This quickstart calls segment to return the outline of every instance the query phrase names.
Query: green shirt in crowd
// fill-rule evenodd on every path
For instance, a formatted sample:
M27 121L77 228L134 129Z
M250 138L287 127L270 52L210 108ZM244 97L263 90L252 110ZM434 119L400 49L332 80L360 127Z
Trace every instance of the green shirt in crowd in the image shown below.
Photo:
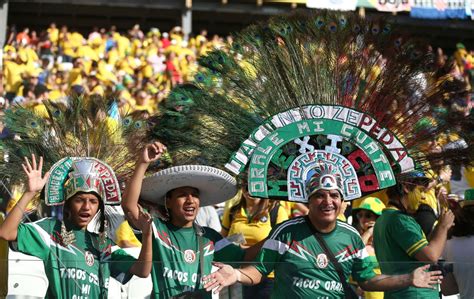
M245 251L238 246L233 244L214 230L208 227L202 227L202 236L197 237L196 228L192 227L186 228L180 228L156 218L153 222L153 264L152 273L153 291L152 298L169 298L173 296L180 295L193 292L198 293L204 298L211 298L211 292L206 292L201 281L201 277L211 273L212 261L228 262L239 262L243 260ZM201 274L199 242L200 237L203 250L203 272Z
M124 284L131 276L128 271L136 260L121 249L111 252L112 242L108 239L106 244L100 244L99 236L86 230L76 229L72 230L75 236L75 242L67 246L63 246L61 235L61 221L51 218L45 218L38 221L19 225L17 237L17 241L11 244L12 248L23 253L37 257L42 260L49 283L46 298L67 299L107 298L108 283L111 275Z
M298 217L282 223L273 229L258 256L256 267L264 276L275 270L275 283L271 298L312 298L316 299L337 298L344 298L344 290L334 266L330 262L329 258L313 234L308 217ZM335 228L331 233L321 234L328 246L342 267L347 281L351 274L353 279L360 282L369 280L376 275L373 270L373 266L369 261L367 250L358 232L351 226L338 220Z
M426 264L418 261L414 255L429 244L420 226L413 217L405 214L395 208L388 208L383 210L382 215L378 218L374 227L373 242L377 258L380 264L382 274L393 275L407 274L412 272L417 268ZM396 298L401 298L405 299L412 298L439 298L438 291L433 289L409 287L395 291L389 291L385 292L385 299Z

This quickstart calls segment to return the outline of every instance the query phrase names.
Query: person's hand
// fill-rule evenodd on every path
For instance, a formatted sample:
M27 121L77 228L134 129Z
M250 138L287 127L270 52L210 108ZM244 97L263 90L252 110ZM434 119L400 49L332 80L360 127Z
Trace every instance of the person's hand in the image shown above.
M139 206L139 211L137 217L134 217L132 213L131 212L127 213L127 220L131 223L132 227L134 227L139 230L144 234L145 234L151 231L152 221L153 219L150 214L144 211L142 207Z
M214 289L214 293L218 293L225 287L233 284L237 282L238 278L237 273L238 270L235 269L229 265L223 264L224 263L213 262L213 265L219 268L219 270L208 275L203 277L204 287L208 292Z
M410 277L412 286L420 288L436 288L436 285L441 283L441 279L442 281L443 277L441 274L442 272L438 270L436 271L426 271L429 269L430 265L427 265L417 268L411 273Z
M438 201L443 204L445 205L449 205L448 200L448 192L446 187L445 186L441 186L438 192L437 197Z
M439 171L439 178L440 178L442 182L449 182L451 180L452 174L452 169L449 167L445 167Z
M147 144L144 148L142 153L140 156L140 162L149 164L150 163L155 161L159 159L166 150L166 147L161 143L157 141L150 144Z
M374 230L375 221L370 221L368 222L363 224L363 227L364 231L361 236L363 241L366 245L370 243L373 236L373 228Z
M455 225L454 224L455 217L452 211L450 210L445 210L447 211L443 211L439 219L438 225L443 228L447 229L448 230Z
M373 229L375 225L375 221L371 221L364 223L364 231L370 231L372 235L373 232Z
M28 179L28 185L27 192L35 193L42 190L47 181L49 177L49 172L44 173L46 174L42 178L43 157L40 157L38 165L35 156L36 155L32 154L31 159L31 164L27 157L25 157L25 163L22 164L23 169Z

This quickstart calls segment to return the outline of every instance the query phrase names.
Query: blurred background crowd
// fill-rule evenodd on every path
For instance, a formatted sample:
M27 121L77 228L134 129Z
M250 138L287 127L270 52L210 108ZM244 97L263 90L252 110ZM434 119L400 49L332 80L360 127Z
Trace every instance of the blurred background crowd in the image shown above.
M53 101L61 101L71 94L97 95L118 99L121 114L139 113L147 115L157 112L157 106L166 96L173 86L192 80L197 68L196 59L211 49L220 47L224 41L224 37L208 35L206 30L202 30L199 34L188 39L184 39L181 27L177 26L168 32L162 32L157 28L152 28L147 32L143 32L138 24L126 32L119 33L114 26L110 28L93 28L86 36L76 31L69 30L67 26L58 26L54 23L38 33L27 28L18 31L11 26L7 42L4 47L3 68L0 87L1 105L3 109L14 103L30 106L41 114L45 112L41 105L42 100L47 98Z

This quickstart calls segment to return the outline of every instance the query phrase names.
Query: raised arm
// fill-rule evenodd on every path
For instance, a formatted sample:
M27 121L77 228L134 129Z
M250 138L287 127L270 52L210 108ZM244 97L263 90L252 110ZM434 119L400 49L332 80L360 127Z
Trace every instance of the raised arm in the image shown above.
M14 241L17 239L18 227L23 217L24 211L31 200L35 197L36 193L42 190L49 176L49 172L45 173L44 177L42 177L43 158L40 157L38 165L35 156L33 153L31 163L26 156L25 159L25 163L21 164L27 176L28 182L28 187L26 191L8 215L2 225L0 225L0 238L9 241Z
M138 218L134 220L134 225L142 231L142 245L141 250L139 256L137 260L130 269L130 273L135 275L139 277L146 278L150 274L152 267L152 219L150 214L144 212L140 208ZM129 218L133 218L130 215Z
M449 210L442 213L440 217L437 225L432 233L432 237L428 245L420 250L415 254L415 258L420 261L436 263L442 254L446 244L448 232L451 227L454 226L454 215L451 210Z
M122 206L125 214L129 219L129 215L135 219L138 219L140 210L138 205L138 201L142 185L142 182L146 171L150 163L155 161L159 159L166 149L164 145L158 142L156 142L146 145L138 159L133 176L131 178L127 184L126 188L123 195Z

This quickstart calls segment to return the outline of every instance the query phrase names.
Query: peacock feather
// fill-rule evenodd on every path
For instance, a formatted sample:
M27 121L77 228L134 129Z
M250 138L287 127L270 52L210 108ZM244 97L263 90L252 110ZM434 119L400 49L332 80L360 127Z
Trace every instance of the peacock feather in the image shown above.
M368 20L352 14L322 11L312 15L297 14L292 16L276 17L267 22L251 26L236 35L233 43L214 51L199 59L200 70L191 84L181 86L173 90L163 106L156 125L151 132L153 136L163 141L171 152L175 165L198 161L215 167L223 167L230 157L253 150L260 140L258 134L267 135L275 131L275 117L286 111L289 117L307 118L306 108L316 105L336 107L344 107L371 117L378 125L366 132L374 138L381 135L380 128L386 128L400 141L417 164L426 167L438 160L455 159L465 161L465 156L442 154L430 155L425 146L439 133L448 131L453 125L453 119L449 122L438 121L428 124L429 131L422 124L434 116L435 110L449 94L455 93L459 85L445 84L449 79L437 73L432 49L424 42L407 36L396 29L396 25L383 20ZM269 180L277 181L282 179L298 148L293 141L284 145L278 155L274 154L266 172ZM313 149L325 149L331 141L327 134L314 133L304 142ZM337 146L345 157L358 150L353 137L341 140ZM374 168L360 162L356 171L365 175L374 174ZM394 161L389 161L396 174L407 171Z
M4 139L0 141L0 146L7 157L4 161L0 161L0 179L16 184L22 181L22 170L21 165L24 161L24 157L33 154L44 157L45 165L44 169L48 169L56 162L65 157L94 157L104 161L112 167L120 180L124 180L131 175L138 151L141 148L147 125L146 120L134 119L130 116L120 117L117 103L101 98L70 97L66 102L55 102L49 101L44 103L47 111L47 117L38 114L27 108L18 105L6 110L2 120L15 137L11 139Z

